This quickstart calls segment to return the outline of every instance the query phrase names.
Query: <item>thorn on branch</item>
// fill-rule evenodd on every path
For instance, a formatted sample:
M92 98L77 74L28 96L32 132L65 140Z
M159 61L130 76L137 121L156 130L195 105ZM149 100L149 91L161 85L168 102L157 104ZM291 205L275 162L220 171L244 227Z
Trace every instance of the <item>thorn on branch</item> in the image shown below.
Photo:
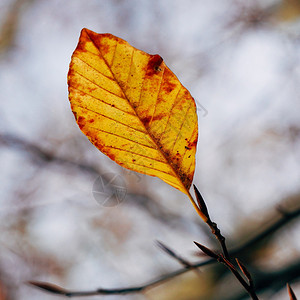
M215 253L215 252L201 244L194 241L195 245L204 253L208 256L218 260L219 256L219 255Z

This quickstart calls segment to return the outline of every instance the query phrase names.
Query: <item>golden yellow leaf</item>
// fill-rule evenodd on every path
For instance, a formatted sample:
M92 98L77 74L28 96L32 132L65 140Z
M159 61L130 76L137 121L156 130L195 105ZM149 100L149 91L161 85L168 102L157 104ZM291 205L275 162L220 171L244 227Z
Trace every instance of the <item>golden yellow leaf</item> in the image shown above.
M158 177L174 187L185 193L191 198L189 191L195 170L195 156L198 132L196 109L195 101L187 90L165 64L159 55L151 55L133 47L123 40L110 34L99 34L87 29L82 29L79 42L72 56L68 75L69 95L72 110L79 126L82 131L97 148L123 167L145 174Z

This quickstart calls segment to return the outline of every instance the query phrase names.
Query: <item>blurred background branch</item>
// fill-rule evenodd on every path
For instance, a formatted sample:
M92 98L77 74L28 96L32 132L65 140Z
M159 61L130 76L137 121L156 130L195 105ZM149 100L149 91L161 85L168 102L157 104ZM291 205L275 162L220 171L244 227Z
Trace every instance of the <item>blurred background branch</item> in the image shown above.
M184 265L184 268L162 276L143 285L123 288L106 289L102 288L92 291L72 291L64 289L49 283L39 282L29 282L33 285L43 290L54 294L63 295L70 297L87 296L118 294L125 294L138 293L163 283L194 269L198 270L198 268L208 265L216 263L215 259L209 259L192 264L180 257L172 250L167 246L158 241L158 246L169 255ZM267 220L267 223L271 223L263 230L257 230L259 233L254 237L246 242L238 248L230 250L231 257L241 256L245 259L247 255L247 260L251 262L248 256L256 256L255 252L262 251L267 245L265 239L270 240L275 233L300 216L300 206L296 209L289 212L285 212L279 216L275 216L278 220L274 221ZM297 280L300 276L300 260L298 259L275 272L264 272L258 269L254 265L250 265L251 270L255 275L255 290L260 293L268 291L274 293L285 287L287 282ZM219 295L219 299L241 299L247 297L247 293L241 290L237 295L226 298L226 295ZM300 193L292 197L294 202L288 204L296 205L300 203ZM223 272L222 277L230 271L224 267L223 270L215 273L219 275Z

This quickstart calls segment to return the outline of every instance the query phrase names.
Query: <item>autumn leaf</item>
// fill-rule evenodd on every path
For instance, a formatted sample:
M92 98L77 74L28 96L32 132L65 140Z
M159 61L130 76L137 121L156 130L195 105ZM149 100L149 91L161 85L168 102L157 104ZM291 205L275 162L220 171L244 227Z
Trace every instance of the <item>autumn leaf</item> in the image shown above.
M187 90L165 64L159 55L151 55L133 47L127 42L110 34L99 34L87 29L82 29L79 42L72 56L68 76L69 98L74 115L81 130L98 149L120 165L131 170L157 177L183 192L191 198L189 191L193 178L195 167L195 156L198 132L196 109L195 101Z

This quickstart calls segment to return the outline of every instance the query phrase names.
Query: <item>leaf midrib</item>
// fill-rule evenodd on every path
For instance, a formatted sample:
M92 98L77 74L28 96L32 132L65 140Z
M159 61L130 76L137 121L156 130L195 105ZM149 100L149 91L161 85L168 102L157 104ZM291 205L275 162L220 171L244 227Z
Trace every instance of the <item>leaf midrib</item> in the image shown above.
M128 103L131 107L142 126L145 130L147 134L148 134L152 141L156 146L156 150L162 155L168 164L177 179L180 183L187 195L189 196L190 194L188 190L181 180L179 176L175 170L174 169L171 161L170 160L161 149L154 138L140 118L137 113L135 108L134 107L130 102L125 92L122 87L119 83L114 74L110 66L104 57L102 53L100 48L98 48L91 37L88 32L89 31L85 29L85 31L90 40L99 52L106 65L110 71L115 81L116 81ZM112 62L113 64L114 58L114 57L113 57ZM134 47L129 44L129 45L135 49ZM164 67L167 68L166 64ZM117 46L117 42L116 42L116 48ZM136 49L139 51L141 50ZM131 70L131 65L130 68ZM142 93L142 88L141 91Z

